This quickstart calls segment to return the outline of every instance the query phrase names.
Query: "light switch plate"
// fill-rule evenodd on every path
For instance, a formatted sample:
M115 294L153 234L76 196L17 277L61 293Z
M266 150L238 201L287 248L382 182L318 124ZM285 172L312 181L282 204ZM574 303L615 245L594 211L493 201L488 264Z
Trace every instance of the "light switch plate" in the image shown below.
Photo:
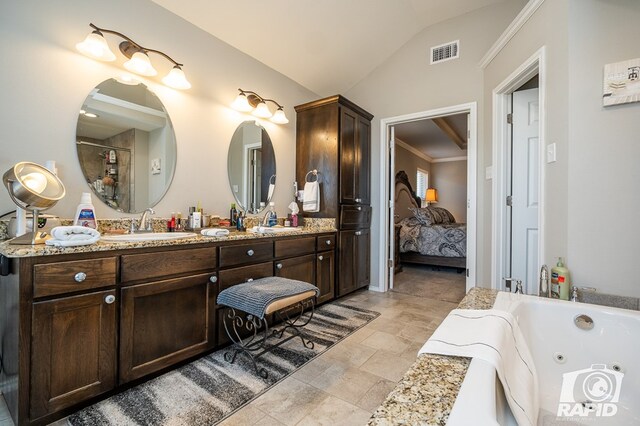
M552 143L547 146L547 163L551 163L556 162L556 143Z
M492 178L492 166L487 166L485 170L485 179L487 180L491 180Z

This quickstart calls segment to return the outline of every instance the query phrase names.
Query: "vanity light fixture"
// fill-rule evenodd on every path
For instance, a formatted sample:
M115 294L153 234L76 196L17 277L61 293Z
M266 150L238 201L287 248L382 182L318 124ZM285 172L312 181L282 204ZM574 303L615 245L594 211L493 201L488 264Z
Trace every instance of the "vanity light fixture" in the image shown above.
M145 76L154 76L158 73L151 63L148 53L152 52L164 57L174 64L173 68L162 80L164 84L175 89L183 90L191 88L191 84L188 81L182 69L183 64L177 62L161 51L144 47L134 41L130 38L123 34L115 31L98 27L90 22L90 27L94 29L85 39L83 42L77 44L76 48L85 55L94 59L105 61L114 61L116 58L115 54L111 51L104 37L104 33L113 34L124 39L119 45L119 49L129 60L124 63L124 67L131 72Z
M255 116L262 118L270 118L271 121L277 124L287 124L289 121L284 112L284 107L274 100L264 98L255 92L238 89L239 93L238 95L231 105L233 109L243 112L250 112ZM275 104L278 108L275 113L272 113L267 104L268 101Z

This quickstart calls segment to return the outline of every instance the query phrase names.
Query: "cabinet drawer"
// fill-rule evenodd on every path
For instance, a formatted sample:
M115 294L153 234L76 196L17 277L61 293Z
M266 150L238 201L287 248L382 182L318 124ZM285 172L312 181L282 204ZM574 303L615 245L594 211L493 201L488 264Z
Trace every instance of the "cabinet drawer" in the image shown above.
M103 258L35 265L34 268L34 297L41 297L71 292L112 286L116 284L116 273L117 265L116 258L112 257L108 258Z
M234 285L246 282L250 279L256 279L273 276L273 263L270 262L263 263L242 267L225 270L219 272L218 276L219 292Z
M342 205L340 211L340 228L343 229L369 228L371 220L371 207L364 205Z
M197 272L214 269L216 266L216 247L201 248L158 252L141 254L123 255L121 259L122 277L123 283L141 280L150 280L156 278L161 278L183 274L187 274L191 275Z
M273 259L273 242L270 241L232 246L222 246L220 249L220 267L224 267L249 263L255 263Z
M336 243L336 239L335 235L325 235L323 236L319 236L318 235L316 244L317 250L318 251L333 250L335 247Z
M295 256L314 253L316 244L315 237L307 237L303 238L299 238L287 240L275 240L275 254L276 258Z

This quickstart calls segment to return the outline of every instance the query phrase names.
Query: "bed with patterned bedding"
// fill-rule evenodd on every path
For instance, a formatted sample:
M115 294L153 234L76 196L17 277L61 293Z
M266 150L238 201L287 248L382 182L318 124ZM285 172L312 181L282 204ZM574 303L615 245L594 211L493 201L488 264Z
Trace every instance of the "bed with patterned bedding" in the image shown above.
M422 255L465 258L466 256L466 224L462 223L455 223L424 225L415 217L404 218L400 223L401 227L400 236L400 253L412 252L416 252Z

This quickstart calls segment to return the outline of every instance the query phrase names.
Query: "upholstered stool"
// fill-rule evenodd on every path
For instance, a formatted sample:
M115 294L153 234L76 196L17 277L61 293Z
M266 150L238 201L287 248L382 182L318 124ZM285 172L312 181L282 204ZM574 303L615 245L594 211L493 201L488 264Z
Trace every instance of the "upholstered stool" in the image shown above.
M217 303L226 307L226 311L223 317L224 328L228 336L233 343L229 351L224 354L225 360L233 364L239 352L247 354L251 359L258 374L264 378L268 378L268 372L263 368L258 368L256 359L275 348L296 337L300 337L304 346L311 349L315 346L304 333L303 329L313 317L314 301L319 292L317 287L305 282L279 277L267 277L227 288L218 294ZM265 316L274 313L283 324L280 329L273 329L270 336L268 322ZM271 336L281 339L277 344L267 345L267 339ZM291 336L282 340L285 330L291 331ZM309 309L309 314L305 317L305 309Z

